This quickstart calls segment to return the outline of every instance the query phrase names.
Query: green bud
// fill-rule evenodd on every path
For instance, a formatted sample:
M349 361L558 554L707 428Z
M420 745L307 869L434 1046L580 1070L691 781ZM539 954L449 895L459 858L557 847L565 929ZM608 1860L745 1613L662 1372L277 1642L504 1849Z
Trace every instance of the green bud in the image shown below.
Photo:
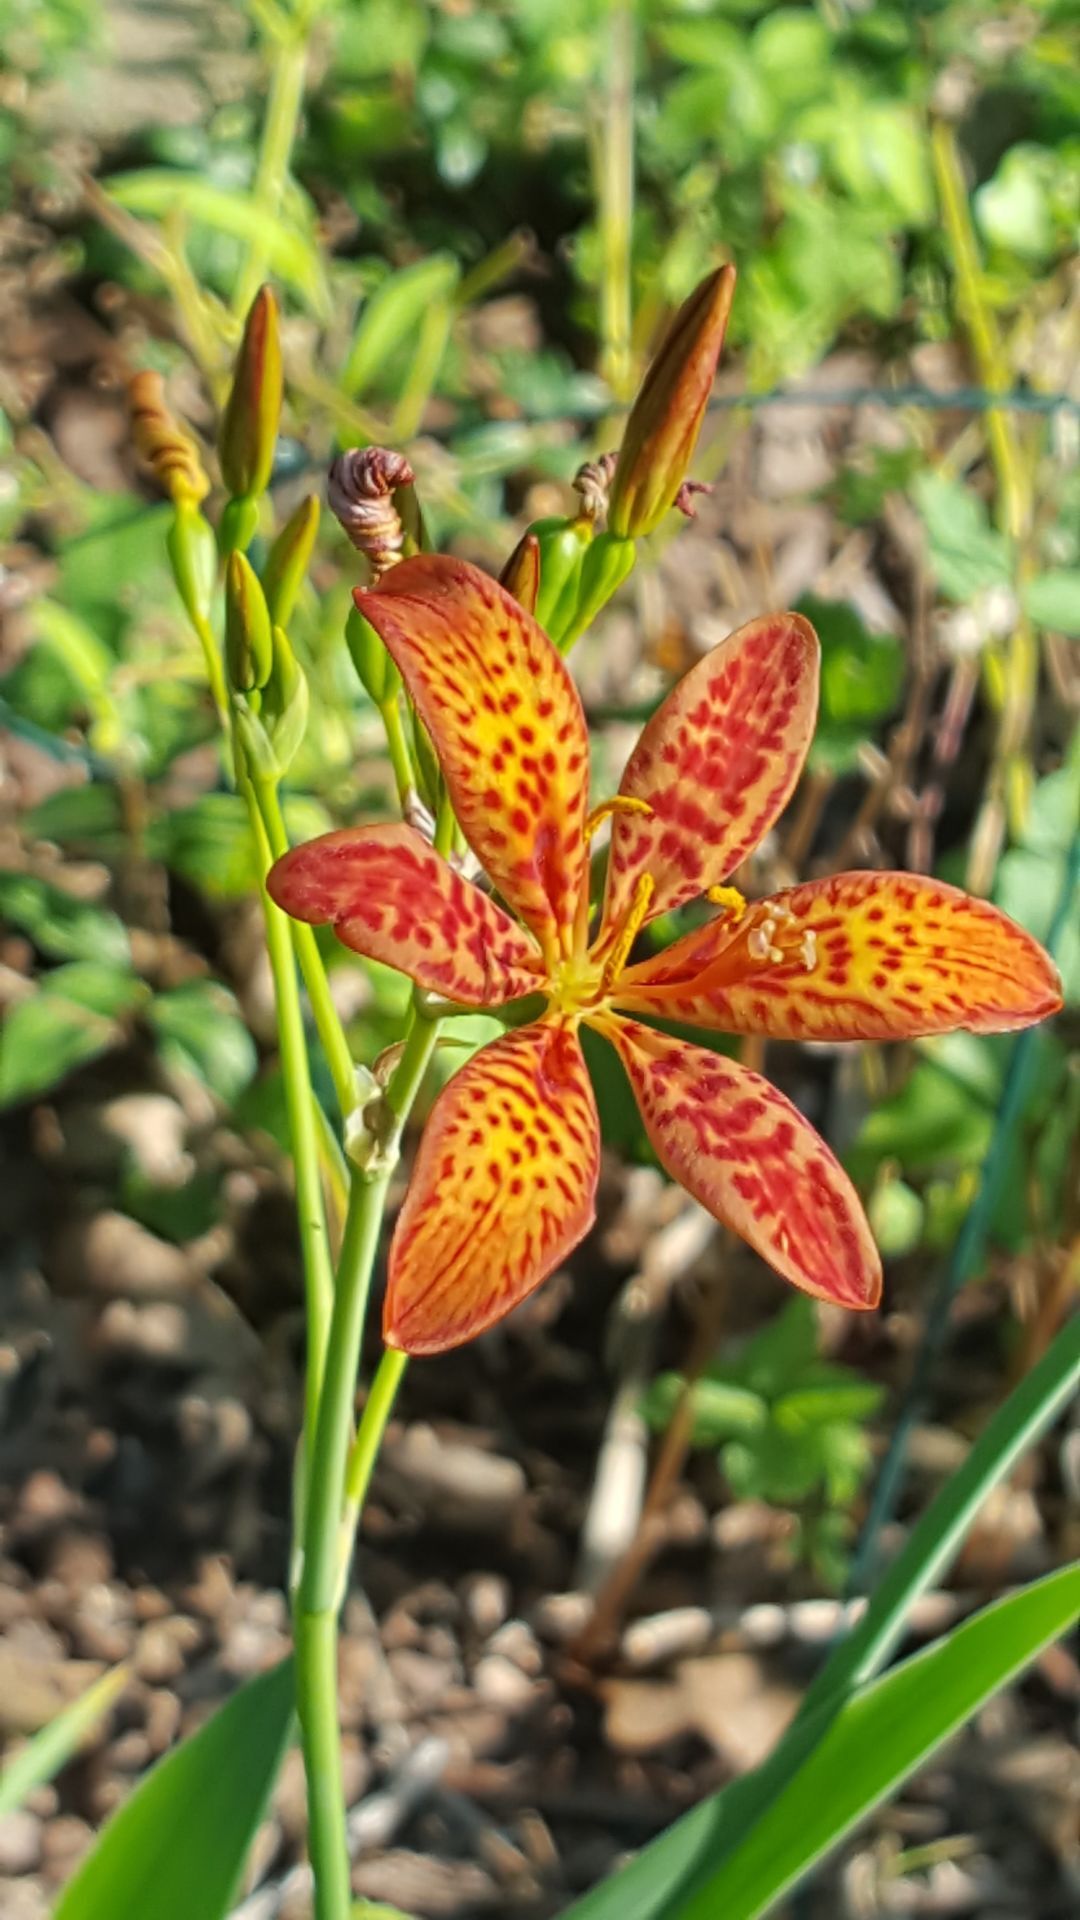
M576 605L556 643L564 653L588 627L631 572L636 558L635 540L607 532L596 537L584 556L580 572Z
M271 619L276 624L287 628L309 563L319 525L320 511L319 503L315 495L306 495L272 543L263 569L262 581Z
M232 552L228 559L225 581L225 658L230 683L235 691L248 692L265 686L273 666L273 646L270 615L262 588L250 564L241 552Z
M220 449L222 475L232 497L257 496L265 492L272 468L283 397L283 376L277 304L271 289L265 285L257 294L248 315L235 368L233 384L222 423Z
M576 604L582 560L594 535L591 522L580 516L573 519L550 518L533 523L528 532L536 537L539 549L539 587L534 615L538 622L557 644L562 629Z
M309 709L309 691L306 675L297 661L284 630L279 625L273 628L273 664L271 673L263 691L260 717L271 742L278 771L283 774L288 770L303 740L307 725Z
M246 551L257 531L259 519L259 502L254 496L245 496L228 500L223 511L218 533L218 544L220 553L225 556L234 551Z
M363 615L355 607L349 611L345 628L346 642L351 659L363 686L376 706L382 707L395 697L401 683L400 675L381 639Z
M174 578L182 601L192 623L197 626L209 618L217 573L217 548L213 530L192 501L180 499L166 536L167 548Z

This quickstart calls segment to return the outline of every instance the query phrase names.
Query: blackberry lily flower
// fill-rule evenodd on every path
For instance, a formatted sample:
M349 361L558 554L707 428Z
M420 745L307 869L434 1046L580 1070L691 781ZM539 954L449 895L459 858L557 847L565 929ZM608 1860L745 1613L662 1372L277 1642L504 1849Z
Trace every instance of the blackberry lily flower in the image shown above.
M384 1322L387 1343L417 1355L445 1350L483 1331L516 1306L562 1261L593 1224L600 1144L596 1110L577 1031L586 1022L617 1048L660 1162L695 1198L798 1288L851 1308L872 1308L880 1297L880 1258L855 1191L833 1154L796 1108L758 1073L646 1024L651 1015L736 1034L847 1041L1024 1027L1061 1006L1056 970L1037 942L992 906L929 877L863 870L797 886L749 906L725 882L771 827L793 791L814 731L820 651L812 627L795 613L755 619L716 647L680 680L642 732L614 800L588 813L588 739L579 697L563 661L530 614L477 568L441 555L402 561L355 601L385 643L434 742L460 827L508 909L463 877L406 824L333 831L284 855L269 874L269 893L294 918L331 925L345 945L405 972L420 986L470 1008L491 1008L540 991L548 1002L543 1016L480 1048L434 1102L392 1241ZM651 919L706 893L720 913L654 959L627 965L636 934ZM613 822L606 889L597 929L589 927L589 838L605 816Z

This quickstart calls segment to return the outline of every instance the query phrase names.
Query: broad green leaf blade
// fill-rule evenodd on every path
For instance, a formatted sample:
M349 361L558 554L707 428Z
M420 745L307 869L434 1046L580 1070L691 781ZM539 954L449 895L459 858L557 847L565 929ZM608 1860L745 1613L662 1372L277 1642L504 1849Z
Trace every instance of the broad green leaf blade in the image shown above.
M119 1035L114 1022L67 998L42 990L15 1005L6 1016L0 1046L0 1109L42 1095L76 1069L107 1050Z
M860 1684L880 1671L903 1635L905 1622L915 1601L932 1586L955 1556L982 1503L1036 1439L1071 1402L1080 1384L1080 1316L1074 1316L1063 1326L1050 1348L991 1418L962 1466L953 1474L912 1531L907 1542L879 1584L861 1621L833 1652L803 1701L803 1713L849 1686Z
M128 1667L117 1667L104 1674L83 1694L60 1712L19 1750L0 1775L0 1818L19 1807L32 1791L51 1780L78 1751L91 1729L109 1710L129 1682Z
M157 1764L107 1825L99 1841L62 1895L52 1920L120 1920L120 1915L157 1920L221 1920L231 1906L251 1838L261 1819L291 1731L295 1691L291 1658L241 1687L201 1729Z
M448 254L436 254L399 269L373 293L363 309L353 342L340 376L340 384L348 395L359 398L378 376L389 356L410 342L431 309L441 304L445 307L461 274L456 260Z
M1044 1647L1071 1628L1080 1615L1080 1566L1078 1562L987 1608L939 1642L860 1691L841 1710L799 1770L713 1876L665 1911L668 1920L756 1920L856 1823L924 1761L994 1693L1015 1677Z
M910 1606L936 1581L953 1558L985 1497L1069 1404L1080 1381L1080 1319L1067 1322L1048 1351L991 1419L966 1461L934 1500L878 1589L857 1629L839 1643L806 1697L797 1720L763 1766L734 1782L655 1839L624 1872L603 1883L572 1908L565 1920L625 1920L632 1899L634 1920L671 1919L675 1893L694 1884L706 1861L713 1873L795 1775L852 1686L878 1672L902 1635Z
M260 240L273 271L289 283L323 316L329 310L324 272L314 243L298 224L279 217L240 192L232 192L195 173L163 168L146 168L112 176L102 183L109 197L128 211L162 220L177 210L188 219L242 240Z

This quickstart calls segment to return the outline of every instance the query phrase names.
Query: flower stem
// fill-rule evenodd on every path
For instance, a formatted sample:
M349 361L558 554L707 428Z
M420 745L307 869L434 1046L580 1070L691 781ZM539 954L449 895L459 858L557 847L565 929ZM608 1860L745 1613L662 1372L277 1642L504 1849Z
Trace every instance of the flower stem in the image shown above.
M268 952L274 986L282 1072L295 1173L296 1198L305 1280L308 1351L304 1420L305 1457L310 1463L331 1318L333 1281L319 1169L319 1148L315 1120L315 1108L294 956L287 919L263 890L263 905ZM253 829L267 868L270 863L270 850L256 793L247 780L243 788Z
M327 1060L342 1116L346 1118L356 1104L356 1082L351 1053L330 990L327 974L312 928L303 922L291 921L292 936L319 1037ZM259 783L257 794L273 858L277 859L288 850L289 844L276 784L267 781Z
M409 798L415 791L416 783L404 728L399 699L396 692L390 700L380 705L379 711L384 729L400 808L404 814Z
M632 0L609 0L607 85L605 91L602 122L593 140L594 187L597 193L602 255L600 331L602 344L601 371L618 400L627 400L632 386L631 321L631 255L634 179L633 91L635 52L635 21Z
M434 1050L438 1025L414 1013L402 1057L385 1096L393 1123L377 1167L369 1173L355 1172L335 1280L332 1318L307 1485L302 1569L294 1604L297 1692L309 1802L309 1845L315 1881L315 1920L348 1920L350 1897L344 1794L337 1715L337 1620L344 1569L351 1559L352 1539L367 1478L405 1358L387 1355L371 1393L361 1430L371 1457L351 1472L360 1497L351 1503L347 1500L353 1409L365 1313L387 1194L403 1125Z

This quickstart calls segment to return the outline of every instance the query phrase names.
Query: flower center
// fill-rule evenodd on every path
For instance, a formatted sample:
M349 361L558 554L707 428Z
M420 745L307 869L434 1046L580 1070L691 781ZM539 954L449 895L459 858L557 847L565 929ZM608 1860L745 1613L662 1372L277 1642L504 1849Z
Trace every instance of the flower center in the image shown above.
M782 902L773 900L765 907L750 909L746 916L745 936L747 949L752 960L760 964L775 965L799 959L807 972L813 972L818 962L817 937L811 928L799 931L795 913Z

